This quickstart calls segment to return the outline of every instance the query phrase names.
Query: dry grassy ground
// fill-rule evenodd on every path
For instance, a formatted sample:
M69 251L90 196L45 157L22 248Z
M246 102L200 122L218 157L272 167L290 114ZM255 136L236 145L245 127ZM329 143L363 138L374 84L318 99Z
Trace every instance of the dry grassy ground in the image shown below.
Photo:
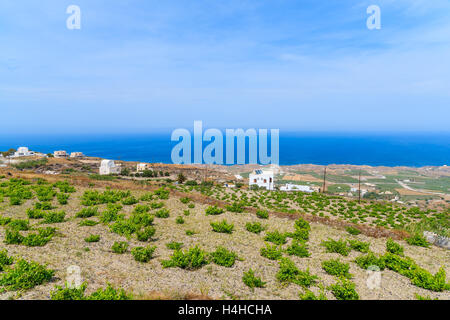
M259 221L268 226L268 231L293 231L293 220L272 215L268 220L260 220L254 214L226 212L218 216L205 216L206 205L196 203L189 216L184 216L185 224L176 224L175 220L188 206L181 203L178 198L171 196L169 200L164 200L166 208L170 209L170 217L165 219L155 218L156 231L155 240L148 244L157 246L154 258L147 263L140 263L135 261L129 251L133 247L147 245L134 239L129 240L109 231L108 227L102 224L90 227L79 227L80 218L75 218L75 214L81 207L79 198L85 189L77 186L77 192L72 194L68 205L57 207L66 211L67 222L52 225L58 228L58 234L44 247L29 247L3 244L5 229L0 227L0 250L6 247L10 255L19 256L45 264L57 271L54 280L25 292L18 299L48 299L51 291L55 285L64 285L67 267L74 265L81 267L83 280L88 282L88 293L105 286L108 282L132 292L139 298L183 298L190 294L202 295L218 299L298 299L299 292L303 292L302 288L294 284L282 285L275 278L279 269L278 262L260 256L260 248L264 246L264 232L258 235L248 232L245 228L246 222ZM319 276L319 282L326 286L336 282L336 278L322 271L321 262L333 258L339 258L343 261L350 262L350 271L361 299L415 299L415 293L441 299L450 299L449 291L438 293L416 287L405 277L388 270L382 271L382 282L380 289L370 290L366 285L367 273L352 261L361 253L353 251L346 258L334 253L326 253L320 242L329 238L357 238L371 243L371 250L379 254L385 253L385 238L371 238L363 235L351 236L347 232L323 225L313 223L309 242L311 257L307 258L290 257L301 270L309 268L311 273ZM177 268L162 269L161 260L168 259L173 251L166 248L166 243L171 241L184 242L184 249L196 245L209 252L214 251L217 246L223 246L237 253L244 261L237 261L232 268L210 264L196 271L188 271ZM400 242L405 248L405 254L411 257L421 266L434 274L443 265L449 282L450 252L436 247L428 248L414 247L401 240ZM0 211L3 216L26 218L25 208L31 207L36 200L30 200L18 207L12 207L3 202ZM252 291L242 281L242 274L250 268L267 283L266 288L258 288ZM213 232L209 222L224 219L233 223L235 227L233 234L223 234ZM130 245L128 252L122 255L112 253L111 247L115 241L128 241ZM98 243L87 243L83 239L92 234L97 234L102 237ZM7 299L16 296L13 292L0 293L0 299ZM124 206L123 213L131 213L133 206ZM186 236L186 230L194 230L198 232L192 236ZM334 298L330 292L326 291L328 299ZM318 292L317 287L313 287L311 291ZM133 193L138 196L140 192Z

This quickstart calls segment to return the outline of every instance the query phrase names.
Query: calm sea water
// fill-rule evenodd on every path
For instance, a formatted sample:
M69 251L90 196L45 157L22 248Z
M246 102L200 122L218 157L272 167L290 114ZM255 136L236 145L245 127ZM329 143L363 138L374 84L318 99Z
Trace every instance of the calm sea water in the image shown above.
M389 135L375 134L318 134L284 133L280 131L280 165L288 165L309 163L316 164L340 164L400 166L450 165L450 134L393 134ZM170 133L159 134L97 135L56 135L52 136L34 135L10 136L0 135L0 150L22 146L27 146L32 150L48 153L57 150L80 151L89 156L96 156L104 158L134 161L171 163L171 151L176 142L170 141Z

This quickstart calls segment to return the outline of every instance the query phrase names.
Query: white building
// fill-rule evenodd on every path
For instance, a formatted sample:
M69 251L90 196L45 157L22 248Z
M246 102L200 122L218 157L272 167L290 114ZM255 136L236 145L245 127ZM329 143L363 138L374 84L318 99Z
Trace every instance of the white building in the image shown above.
M261 188L265 188L268 190L273 190L274 188L274 175L273 171L267 170L268 171L264 170L257 169L252 172L249 176L249 186L256 185Z
M28 151L30 150L26 147L19 147L15 153L14 153L13 157L20 157L29 156L33 156L36 154L32 151Z
M63 150L57 150L59 151L54 151L53 155L54 155L55 158L64 158L68 156L67 152Z
M81 152L71 152L70 157L71 158L80 158L84 157L84 154Z
M99 170L99 174L101 175L118 174L121 172L121 167L120 165L116 165L113 160L102 160L101 163Z
M137 164L137 172L142 172L149 169L149 168L148 164L144 163L141 163Z
M310 193L314 192L314 190L309 186L305 185L301 185L289 184L289 183L285 185L280 187L280 191L298 191Z

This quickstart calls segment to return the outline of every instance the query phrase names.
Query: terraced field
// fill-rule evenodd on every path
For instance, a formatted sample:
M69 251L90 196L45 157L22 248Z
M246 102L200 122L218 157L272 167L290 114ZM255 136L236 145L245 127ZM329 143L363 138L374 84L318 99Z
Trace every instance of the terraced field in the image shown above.
M440 226L443 219L448 221L448 212L422 211L390 204L370 202L360 204L338 197L313 194L231 190L207 184L197 186L167 185L151 191L137 188L130 190L81 186L62 181L50 183L42 179L26 180L1 177L0 185L0 299L145 299L166 298L171 299L194 298L234 299L383 299L450 298L449 276L450 254L447 250L429 245L418 235L409 239L393 241L384 237L375 238L365 235L360 225L405 228L412 223L429 220ZM72 266L79 266L85 286L80 289L66 288L67 269ZM310 222L314 216L356 223L354 228L345 228ZM374 287L368 281L375 272L382 278ZM204 201L198 201L200 195Z

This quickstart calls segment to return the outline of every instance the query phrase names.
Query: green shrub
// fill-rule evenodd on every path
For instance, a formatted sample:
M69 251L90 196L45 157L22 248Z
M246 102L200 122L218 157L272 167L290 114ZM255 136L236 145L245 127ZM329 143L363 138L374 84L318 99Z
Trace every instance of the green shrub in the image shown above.
M312 291L308 290L306 290L305 293L302 294L302 293L299 294L299 298L302 300L328 300L322 291L319 295L320 296L316 296Z
M446 284L446 274L444 269L442 266L439 270L434 276L428 271L418 267L414 271L411 276L411 280L412 284L425 289L439 292L446 290L450 290L450 284Z
M385 268L385 264L383 258L377 258L374 253L370 252L366 255L362 255L356 258L355 261L357 265L361 268L366 270L371 266L377 266L380 270L384 270Z
M143 242L147 241L152 237L153 237L156 231L156 229L152 226L148 226L141 230L137 230L136 235L138 240Z
M65 287L55 285L55 290L53 290L50 294L50 299L53 300L84 300L86 299L85 295L85 291L87 287L87 283L83 283L79 288L68 288L66 283Z
M323 261L322 263L322 267L324 271L331 275L341 277L350 278L352 277L350 273L349 272L350 267L348 263L344 263L339 261L339 259L331 259L333 260Z
M56 212L49 212L44 215L44 218L43 223L49 224L54 223L60 223L64 222L64 219L66 214L64 211L60 211Z
M153 209L159 209L163 207L164 207L164 203L162 202L152 202L151 204L150 202L150 207Z
M188 208L192 209L195 208L195 204L193 203L189 203L188 206Z
M170 211L168 209L164 208L162 209L161 209L157 211L156 210L155 216L159 218L168 218L170 214Z
M26 211L28 218L33 219L42 219L44 217L45 213L45 212L39 209L36 209L28 208Z
M141 226L145 227L150 226L153 224L154 218L153 216L147 213L133 213L128 220L130 224L131 223L135 225L140 226Z
M430 245L428 242L424 237L419 234L416 234L406 239L407 243L411 245L424 247L428 248Z
M185 221L182 216L178 216L176 219L176 223L179 224L184 224L185 222Z
M298 230L306 230L310 231L311 229L310 225L307 221L302 218L300 218L296 220L294 224L294 228Z
M295 232L288 233L288 236L292 238L293 239L300 241L307 241L309 238L309 231L307 230L302 230L298 229L298 230L293 231Z
M269 217L268 211L266 210L257 210L256 214L258 218L264 219L268 219Z
M309 238L309 233L311 228L309 223L305 220L302 218L300 218L295 221L294 226L295 231L291 233L288 234L288 236L296 240L301 241L307 241Z
M190 202L192 200L188 197L182 197L184 198L180 198L180 202L183 202L181 203L186 204Z
M190 215L190 211L188 210L183 210L183 214L186 216L189 216Z
M302 242L295 240L293 240L291 245L289 246L288 247L286 251L289 255L294 255L300 257L309 257L310 255L309 251L308 253L308 248L306 244Z
M359 300L359 296L355 289L355 284L349 280L345 279L341 279L340 281L330 286L329 285L329 289L333 294L337 300Z
M415 296L416 300L438 300L438 298L433 299L429 296L422 296L416 293Z
M402 257L398 255L388 252L382 257L386 267L391 270L399 273L409 278L411 277L412 273L416 267L417 267L415 263L411 258L407 257Z
M153 194L151 193L147 193L145 194L140 197L140 201L152 201L153 199Z
M260 251L261 256L265 257L271 260L277 260L281 258L282 256L282 251L281 246L273 245L266 244L266 247L261 248Z
M0 216L0 225L3 226L7 225L8 224L12 221L12 219L8 217L4 217Z
M362 232L360 230L354 227L353 227L350 226L346 228L346 230L349 234L354 235L358 235Z
M211 253L211 257L213 262L218 265L226 267L231 267L234 265L236 258L237 260L237 256L234 252L230 251L223 247L219 246L215 251Z
M89 220L85 219L87 220L83 220L79 222L79 226L94 226L100 223L98 222L93 220Z
M395 242L390 238L388 238L386 242L386 248L387 252L388 252L399 255L403 255L404 249L401 245Z
M163 187L162 187L158 189L154 192L155 194L155 195L159 197L159 199L163 200L165 199L169 199L170 190L168 190Z
M6 249L0 251L0 272L3 271L4 267L7 266L11 265L13 262L13 258L8 256L8 253Z
M186 232L185 232L187 236L191 236L197 233L195 230L186 230Z
M4 242L6 244L22 244L24 237L20 234L18 230L14 229L7 228L5 231L5 235Z
M209 263L208 260L208 254L197 246L190 248L187 251L177 250L174 252L169 260L163 260L161 265L165 268L174 267L178 267L183 269L192 270L198 269L205 265Z
M224 211L223 209L216 206L209 206L206 210L205 209L206 215L219 215L223 213Z
M422 288L434 291L441 291L450 289L450 284L446 284L446 276L444 268L442 268L434 275L422 268L417 265L411 258L407 257L402 257L398 255L391 253L387 253L382 257L385 263L387 268L398 273L407 277L411 280L412 284Z
M114 253L121 254L125 253L127 251L128 247L129 246L127 242L123 241L119 242L115 241L112 247L112 250Z
M10 205L14 206L18 206L22 204L22 200L20 198L16 197L10 197Z
M223 220L219 222L211 222L210 224L214 232L222 233L226 233L230 234L232 233L234 228L234 224L228 224L226 220Z
M248 222L247 224L246 222L246 229L250 232L258 234L262 231L265 230L265 227L262 226L261 223L257 222L253 223Z
M369 252L370 243L357 240L350 240L352 239L348 240L350 248L352 249L360 252L365 253Z
M57 195L57 199L59 203L59 204L64 205L66 205L68 202L68 200L70 196L68 194L62 193L58 193Z
M285 233L280 233L279 231L276 231L272 232L268 232L263 240L271 242L275 244L281 245L286 243L287 242L286 237L287 239L287 234Z
M85 296L85 291L87 287L87 283L83 283L79 288L70 288L58 286L55 286L55 290L50 293L51 300L130 300L134 298L131 294L127 294L124 289L116 289L109 283L105 289L101 288L94 292L89 296Z
M150 207L147 205L142 205L138 204L140 205L136 205L133 210L133 213L146 213L150 211Z
M251 269L249 269L249 271L243 273L243 275L242 279L245 285L246 285L252 289L256 288L254 287L263 288L266 284L266 282L262 282L261 278L255 276L254 271Z
M23 259L19 259L13 267L7 267L4 274L0 274L0 285L5 287L8 291L23 290L27 290L42 284L51 280L55 272L54 270L46 269L46 266L37 263L33 261L29 262Z
M24 237L23 238L22 244L33 247L36 246L43 246L47 244L52 238L56 230L55 228L48 227L46 228L41 228L37 229L38 233L31 233Z
M237 202L235 202L231 205L226 205L226 210L232 212L238 213L242 213L244 210L244 208L242 204Z
M133 205L139 202L134 196L131 196L127 197L122 200L122 204L125 205Z
M29 222L28 220L16 219L12 219L8 224L8 228L19 231L26 231L30 229Z
M166 244L167 248L173 250L179 250L183 247L183 243L179 242L175 242L173 241L171 242Z
M111 284L108 283L106 288L104 289L101 288L91 294L88 298L88 300L104 300L108 301L115 300L132 300L134 295L126 293L127 292L123 289L118 289L114 288Z
M119 204L108 203L107 206L106 211L105 211L100 214L100 218L99 218L102 223L108 223L113 221L117 221L120 219L124 218L124 214L119 214L119 212L122 208L123 207Z
M100 238L100 235L91 235L83 240L86 240L84 241L89 243L94 242L99 242Z
M109 226L110 230L113 232L126 237L129 238L133 233L137 232L140 228L140 226L133 223L127 219L120 219Z
M54 208L50 202L45 201L43 202L39 202L35 203L35 209L42 210L52 210Z
M322 241L321 245L325 247L327 252L338 253L344 256L348 256L349 253L351 249L347 246L347 242L344 240L334 240L330 239L327 241Z
M61 193L72 193L76 192L76 188L67 181L59 181L55 183L54 186L59 189Z
M76 217L81 218L88 218L93 216L98 215L98 208L96 207L87 207L89 208L84 208L80 210L80 211L76 213Z
M136 261L145 263L149 261L152 257L155 250L156 250L156 246L149 246L145 247L136 247L131 250L131 252L133 256Z
M280 268L276 276L279 281L282 282L294 283L303 287L309 287L317 282L318 277L314 275L311 275L309 269L302 271L297 268L294 263L288 258L281 258L279 262Z

